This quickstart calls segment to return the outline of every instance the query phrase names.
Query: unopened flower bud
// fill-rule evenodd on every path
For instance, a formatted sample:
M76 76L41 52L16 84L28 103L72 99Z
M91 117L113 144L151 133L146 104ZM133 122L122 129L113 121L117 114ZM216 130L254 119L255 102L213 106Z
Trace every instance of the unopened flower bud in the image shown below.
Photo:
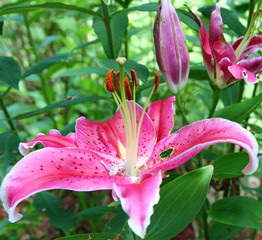
M176 93L185 86L188 77L189 69L189 56L185 40L185 36L179 19L174 8L169 0L159 0L157 13L154 26L154 39L155 43L156 53L157 62L162 73L170 90L174 93Z

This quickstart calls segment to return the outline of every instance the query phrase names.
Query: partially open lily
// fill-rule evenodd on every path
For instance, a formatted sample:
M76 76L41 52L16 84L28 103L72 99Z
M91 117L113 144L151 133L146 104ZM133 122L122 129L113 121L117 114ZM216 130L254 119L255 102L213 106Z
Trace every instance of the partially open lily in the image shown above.
M34 194L45 190L56 189L66 189L78 191L91 191L105 189L111 189L115 200L120 199L123 210L129 215L129 226L140 237L145 237L147 227L150 223L150 218L153 213L153 206L158 203L160 186L165 171L178 167L207 147L213 144L224 142L236 144L245 149L249 155L250 160L247 166L243 169L243 173L250 174L258 168L258 145L254 136L238 124L224 119L216 118L199 121L184 127L172 134L174 107L175 97L170 97L165 100L160 100L149 105L147 112L133 101L126 100L126 93L129 97L132 92L127 93L130 89L128 79L124 78L123 59L118 59L120 66L120 72L117 78L118 85L121 93L121 98L117 94L114 87L112 75L113 71L109 72L106 82L106 87L113 95L119 107L114 116L109 120L103 122L89 121L81 116L76 123L76 133L63 136L56 130L51 130L48 135L39 134L33 141L20 144L20 153L27 154L29 149L38 144L43 144L45 148L31 152L20 160L5 177L1 186L1 198L5 209L9 215L9 221L15 222L23 216L17 212L17 205L23 200ZM136 82L135 72L133 72L134 87L133 100L135 96ZM156 72L156 85L158 84L158 76ZM156 90L155 86L152 93Z
M258 73L262 72L262 56L258 56L249 58L245 58L249 55L258 51L262 48L262 36L254 36L257 21L260 11L258 11L254 14L250 25L245 36L242 36L231 45L225 39L223 33L223 23L220 10L220 5L218 2L210 17L209 36L200 18L190 11L200 26L199 31L203 57L204 61L210 80L221 89L225 88L242 79L249 84L256 83L259 81L259 77Z

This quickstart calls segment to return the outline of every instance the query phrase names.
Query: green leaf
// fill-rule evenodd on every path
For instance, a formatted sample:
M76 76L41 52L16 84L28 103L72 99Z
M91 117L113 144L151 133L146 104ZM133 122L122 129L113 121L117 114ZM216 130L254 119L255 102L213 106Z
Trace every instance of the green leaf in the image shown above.
M211 165L188 173L184 175L179 177L162 187L160 191L160 201L155 207L153 216L151 218L151 223L148 229L147 234L145 239L150 240L169 240L183 230L194 218L200 209L204 202L208 189L213 170L213 166Z
M108 5L110 0L103 0L103 2L107 5Z
M113 208L101 206L99 207L88 208L83 210L78 213L72 218L74 222L82 221L86 221L86 220L100 217L108 213L116 213L120 211L120 210L116 208Z
M208 215L213 219L218 222L230 225L244 227L259 229L262 229L262 202L248 197L240 196L231 196L233 197L228 197L220 200L214 203L208 212Z
M126 30L128 25L128 18L126 14L122 14L111 18L111 22L112 35L113 39L114 55L117 57L120 50L122 41L122 37ZM106 54L108 58L113 58L111 55L108 41L108 37L105 26L104 22L96 18L94 18L93 25L94 30L97 35L102 43L105 53Z
M214 117L219 117L228 119L236 122L240 122L250 115L252 112L256 110L256 109L260 104L262 100L262 93L261 93L258 95L250 99L242 101L242 102L231 105L218 110L215 112Z
M116 234L120 232L123 228L124 224L125 223L127 219L127 214L123 211L121 211L118 213L107 222L104 228L104 232L116 233Z
M22 78L24 78L32 74L36 74L41 72L45 69L49 67L62 61L66 61L68 58L68 57L72 55L72 53L60 53L62 54L57 54L50 57L46 58L42 60L25 72L22 76Z
M223 21L224 24L228 25L228 27L240 36L244 35L246 31L246 29L239 20L238 17L235 12L232 11L228 9L222 8L221 9L221 13ZM215 6L216 5L207 5L203 7L198 10L207 18L210 18L211 13Z
M247 153L245 152L241 152L237 153L231 153L221 157L217 159L213 162L214 169L214 173L213 177L216 178L220 178L222 179L227 178L231 178L243 175L242 171L248 163L249 161L249 157Z
M18 85L19 81L21 78L21 71L19 66L17 62L11 57L2 56L1 58L0 56L0 81L7 83L7 84L16 89L18 89Z
M71 215L69 211L67 210L61 210L60 208L63 204L63 202L59 199L49 192L42 192L37 194L34 198L33 205L34 206L36 210L41 211L43 208L50 219L50 223L54 225L56 227L62 229L66 232L69 233L70 223L71 219Z
M15 120L22 119L30 117L44 113L57 108L67 107L78 104L90 101L93 101L103 99L111 99L111 97L95 96L88 97L84 96L80 96L82 97L77 97L67 100L63 100L49 105L43 108L33 111L18 115L12 118L13 119Z
M247 192L251 194L255 195L261 198L262 198L262 189L258 188L251 188L246 186L242 186L242 189Z
M124 66L124 69L127 75L130 76L130 69L136 70L137 78L145 81L148 79L149 73L148 69L143 65L141 64L136 63L136 62L131 60L127 60ZM100 64L106 68L108 70L115 69L116 72L119 71L119 67L117 62L113 59L107 59L99 61L99 65Z
M152 3L148 3L144 4L129 8L125 8L121 10L115 11L112 15L112 17L114 17L120 14L133 12L134 11L144 11L149 12L158 10L157 9L157 7L158 3L154 2L150 2Z
M10 14L15 13L26 13L30 11L37 10L47 9L62 10L66 10L83 13L88 14L92 16L97 18L102 19L102 16L98 13L91 10L87 8L84 8L78 7L74 5L70 5L56 2L52 3L53 2L49 2L47 3L35 5L15 5L11 6L7 4L0 7L0 15Z
M187 11L179 9L176 9L177 14L181 22L185 23L187 26L194 30L198 32L199 30L199 26L194 19L191 14Z
M94 73L96 73L102 75L106 75L107 73L107 72L104 68L94 67L86 67L84 68L74 69L70 69L63 72L59 73L55 75L54 74L54 78L65 77L71 77L78 76L78 77L89 74Z
M110 233L91 233L89 234L83 234L73 235L65 237L60 238L56 238L56 240L88 240L90 236L92 239L93 240L103 240L114 239L116 236L116 234Z
M242 227L238 227L224 224L216 222L214 223L213 223L209 230L209 236L210 240L222 240L220 239L227 240L232 240L233 237L237 234L243 230L243 228Z
M191 78L197 80L207 80L209 79L206 68L203 66L192 66L194 67L190 67L189 78Z

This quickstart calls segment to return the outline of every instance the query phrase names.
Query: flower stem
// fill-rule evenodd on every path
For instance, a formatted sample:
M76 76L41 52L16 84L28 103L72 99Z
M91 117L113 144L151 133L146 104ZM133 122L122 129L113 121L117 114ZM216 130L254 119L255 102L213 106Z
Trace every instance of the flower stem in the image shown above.
M237 99L237 102L241 102L243 96L244 90L244 86L245 82L243 80L239 82L239 87Z
M5 116L6 120L7 121L10 128L12 132L14 132L15 135L17 135L16 129L12 121L9 113L2 97L0 97L0 105L2 109Z
M103 0L101 0L102 4L102 7L104 16L103 21L105 26L107 37L110 54L110 58L112 59L114 59L116 58L114 49L113 38L111 23L111 17L110 15L108 6L105 4Z
M185 124L189 124L189 123L185 115L184 110L182 106L181 101L180 93L178 93L177 96L176 101L178 109L180 112L183 120Z
M220 98L221 93L221 89L220 89L215 86L211 89L213 89L213 99L211 108L209 113L208 118L211 118L213 115L215 111L217 105Z

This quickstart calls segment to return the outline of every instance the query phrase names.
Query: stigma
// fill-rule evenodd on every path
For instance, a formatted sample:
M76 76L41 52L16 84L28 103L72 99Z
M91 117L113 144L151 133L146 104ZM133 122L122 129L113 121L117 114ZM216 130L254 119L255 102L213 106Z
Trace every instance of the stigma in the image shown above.
M115 59L119 65L119 71L115 72L115 69L110 70L107 74L105 84L106 88L112 95L117 105L122 118L125 130L126 140L126 145L121 148L121 152L125 152L125 154L121 154L122 159L125 164L113 166L105 166L108 171L110 175L126 174L132 177L137 177L139 174L139 170L137 165L138 159L138 147L139 135L144 115L150 100L153 94L157 90L159 83L159 76L157 72L153 72L155 76L154 87L151 92L148 98L142 113L139 120L137 118L135 96L139 86L136 72L132 68L129 73L125 71L124 66L126 59L122 57Z

